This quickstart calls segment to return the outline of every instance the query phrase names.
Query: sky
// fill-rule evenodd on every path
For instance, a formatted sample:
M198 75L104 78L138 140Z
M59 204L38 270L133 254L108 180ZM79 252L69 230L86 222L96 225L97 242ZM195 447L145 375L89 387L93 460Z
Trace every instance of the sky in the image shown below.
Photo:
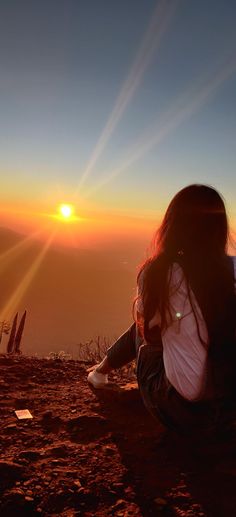
M1 183L0 196L2 225L26 232L56 227L57 234L67 236L64 242L88 247L110 241L113 237L138 238L140 234L148 236L159 222L170 200L179 189L190 183L206 183L215 186L224 196L230 216L232 228L236 229L236 177L235 173L236 153L236 4L233 0L22 0L0 0L0 166ZM74 220L66 223L55 217L60 202L74 205Z

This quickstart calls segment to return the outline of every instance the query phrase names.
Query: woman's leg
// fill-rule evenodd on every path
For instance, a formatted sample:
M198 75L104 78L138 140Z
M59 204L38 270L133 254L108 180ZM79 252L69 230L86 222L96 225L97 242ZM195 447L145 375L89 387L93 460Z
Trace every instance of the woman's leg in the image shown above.
M136 353L137 347L142 341L138 334L136 323L133 323L126 332L121 335L115 343L107 350L107 354L100 364L95 367L94 371L89 373L88 380L95 387L101 387L107 384L108 380L107 375L111 370L120 368L130 362L136 358Z
M134 360L136 358L136 354L138 343L141 339L138 334L138 331L136 323L133 323L126 332L121 335L118 339L107 351L107 357L109 365L112 369L116 369L120 368Z
M203 430L208 432L215 429L217 422L216 418L218 417L215 405L206 401L192 402L184 399L173 387L166 377L164 365L162 343L157 341L157 344L149 344L141 346L139 350L137 365L137 376L139 388L144 404L154 417L161 421L166 427L182 434L189 435L199 434Z

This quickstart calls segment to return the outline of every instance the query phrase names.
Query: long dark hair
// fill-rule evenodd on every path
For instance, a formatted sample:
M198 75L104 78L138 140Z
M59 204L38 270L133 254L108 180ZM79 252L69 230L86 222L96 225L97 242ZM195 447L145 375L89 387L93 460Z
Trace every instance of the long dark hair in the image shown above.
M181 265L186 279L189 292L193 291L201 309L207 326L210 342L214 342L216 348L218 342L233 340L235 336L235 324L236 306L234 288L234 279L232 262L227 255L228 229L228 222L224 202L221 196L213 187L199 184L193 184L182 189L174 197L168 207L161 225L154 238L152 254L139 270L138 282L142 273L142 277L143 324L141 330L146 338L148 338L149 323L158 309L160 316L160 327L163 331L167 326L167 315L170 311L169 306L169 276L170 268L175 261Z

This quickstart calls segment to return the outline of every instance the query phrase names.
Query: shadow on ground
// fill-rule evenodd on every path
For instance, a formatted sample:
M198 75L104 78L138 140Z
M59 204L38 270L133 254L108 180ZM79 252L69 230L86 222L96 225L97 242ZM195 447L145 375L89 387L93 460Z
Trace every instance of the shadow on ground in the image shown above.
M113 437L121 456L122 461L126 468L125 481L134 487L138 504L142 511L143 516L165 515L223 517L235 515L236 501L236 428L224 433L220 436L193 440L180 437L174 433L167 430L149 414L143 404L136 385L132 383L121 387L113 385L109 389L96 391L96 396L99 401L102 414L108 419L113 430Z

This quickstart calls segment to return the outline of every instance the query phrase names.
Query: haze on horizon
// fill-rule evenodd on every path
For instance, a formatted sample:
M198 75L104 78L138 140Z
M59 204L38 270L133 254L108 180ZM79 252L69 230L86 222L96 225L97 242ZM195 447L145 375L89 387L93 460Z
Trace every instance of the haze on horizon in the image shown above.
M53 253L60 253L56 246L64 245L67 255L66 261L59 259L64 286L59 293L63 301L63 311L71 310L66 279L70 262L79 250L90 250L88 292L93 299L97 295L91 279L97 284L92 269L94 253L107 258L107 270L119 271L118 277L124 289L115 302L118 286L114 279L114 289L109 291L112 325L106 326L105 304L99 314L100 329L95 325L88 329L92 336L98 330L112 335L121 332L129 319L122 310L117 319L117 312L123 296L125 311L131 306L137 266L144 257L146 248L172 196L182 187L191 183L206 183L214 186L224 195L229 213L232 230L236 230L236 177L235 173L236 101L236 3L222 0L207 0L196 2L185 0L128 0L124 3L113 0L66 0L14 0L4 1L0 4L0 96L1 108L0 131L0 170L1 178L0 201L0 226L24 235L26 244L19 244L21 251L32 240L32 247L39 250L30 266L27 259L21 261L21 279L11 270L10 286L2 296L0 307L3 315L5 306L10 313L18 302L23 307L26 302L36 308L31 320L41 328L46 314L42 300L48 296L52 304L56 301L48 295L46 279L54 272L50 262ZM73 218L66 220L57 215L61 203L73 206ZM45 291L39 304L37 300L40 275L44 275ZM79 327L86 311L91 312L92 302L81 309L77 335L80 340ZM106 283L106 277L100 262L97 274ZM73 307L73 332L76 333L76 307ZM46 339L51 322L47 322L42 339ZM3 238L2 253L6 253L8 246ZM85 263L80 262L79 277L84 271ZM61 337L59 329L50 342ZM38 249L35 238L42 242ZM81 339L87 336L84 328ZM58 305L54 317L60 312ZM75 276L77 269L73 262Z

